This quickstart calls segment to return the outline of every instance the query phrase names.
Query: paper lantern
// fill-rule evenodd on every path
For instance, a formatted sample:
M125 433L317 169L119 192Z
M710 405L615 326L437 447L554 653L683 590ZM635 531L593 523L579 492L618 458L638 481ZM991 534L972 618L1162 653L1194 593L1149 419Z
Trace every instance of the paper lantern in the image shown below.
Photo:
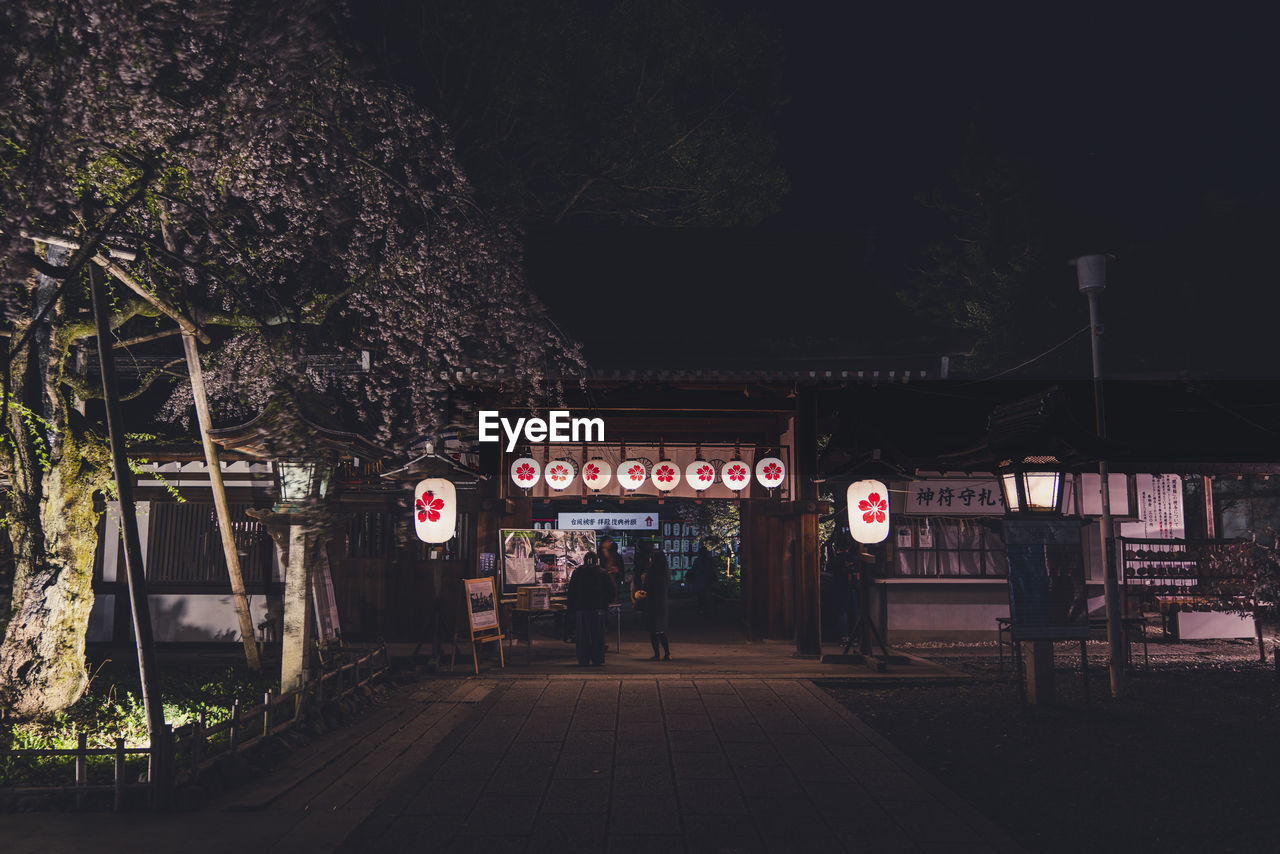
M600 458L593 458L584 464L582 475L584 483L593 490L600 490L608 485L612 476L612 468L609 463Z
M569 460L553 460L547 464L544 474L548 484L556 491L561 491L572 483L576 475L575 465Z
M630 459L621 463L617 471L617 477L619 482L624 488L633 490L643 486L647 477L644 462L638 459Z
M455 486L449 481L442 478L430 478L420 481L415 488L414 522L417 538L428 543L443 543L454 537L456 526L457 503Z
M702 491L714 484L716 478L714 465L704 460L698 459L692 462L686 467L684 476L686 481L697 491Z
M858 542L868 544L881 542L887 537L890 529L888 491L884 483L877 480L863 480L852 483L847 489L847 501L851 536Z
M760 484L769 490L780 486L785 478L785 467L782 461L776 457L764 457L757 461L755 467L755 475Z
M515 460L511 465L510 472L512 480L517 486L528 489L536 485L540 479L541 467L538 461L529 457L522 457Z
M669 491L679 484L681 477L680 470L677 464L671 460L661 460L653 468L652 477L654 484L659 490L664 492Z
M734 491L740 491L750 483L750 471L745 463L740 460L734 460L725 464L721 471L721 479L725 486Z

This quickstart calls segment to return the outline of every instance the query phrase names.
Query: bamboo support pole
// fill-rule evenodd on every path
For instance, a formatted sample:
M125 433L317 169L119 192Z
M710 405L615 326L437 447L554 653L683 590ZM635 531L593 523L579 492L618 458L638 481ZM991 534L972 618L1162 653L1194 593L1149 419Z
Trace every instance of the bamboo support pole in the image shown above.
M261 665L255 631L246 594L225 486L222 476L218 451L210 436L211 420L195 334L184 330L182 337L203 449L208 469L222 546L232 591L233 601L248 665L255 672L260 671Z

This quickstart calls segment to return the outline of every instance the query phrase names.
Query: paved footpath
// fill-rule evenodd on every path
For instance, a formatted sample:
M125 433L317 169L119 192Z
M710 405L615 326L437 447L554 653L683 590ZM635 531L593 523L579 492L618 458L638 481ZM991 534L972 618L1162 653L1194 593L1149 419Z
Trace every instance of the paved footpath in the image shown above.
M341 851L556 852L634 852L881 851L992 852L1018 849L1000 832L818 688L803 680L693 678L689 680L603 679L512 680L501 684L425 763L401 779L390 794L346 840Z
M1019 850L1002 833L806 679L611 677L593 673L583 678L435 679L398 689L365 719L299 752L271 776L202 811L161 816L145 813L0 815L0 849L6 852L149 851L395 852L751 852L990 852Z

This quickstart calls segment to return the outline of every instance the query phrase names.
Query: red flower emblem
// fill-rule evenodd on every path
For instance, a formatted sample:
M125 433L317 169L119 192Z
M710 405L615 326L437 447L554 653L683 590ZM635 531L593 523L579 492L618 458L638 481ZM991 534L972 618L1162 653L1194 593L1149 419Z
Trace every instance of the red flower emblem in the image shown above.
M863 521L869 523L884 522L886 518L887 506L887 501L876 492L872 492L864 499L859 501L858 509L863 512Z
M742 481L745 479L747 473L745 468L740 465L734 465L728 469L728 479L735 482Z
M714 471L710 465L702 465L697 469L696 474L700 481L709 482L713 480L714 476Z
M525 462L516 468L516 479L519 481L533 480L535 473L533 466Z
M556 465L549 470L547 475L550 480L557 482L565 481L568 477L568 471L566 467L562 465Z
M655 473L655 479L663 483L671 482L673 480L674 472L669 466L660 466Z
M768 463L763 469L764 478L768 480L773 480L780 479L782 475L782 469L777 463Z
M627 473L632 479L641 480L644 478L644 471L643 466L636 464L629 468Z
M584 469L584 479L588 481L593 481L597 480L600 474L600 470L598 466L594 464L587 464Z
M444 504L443 499L435 497L433 491L426 491L415 502L418 522L434 522L439 521Z

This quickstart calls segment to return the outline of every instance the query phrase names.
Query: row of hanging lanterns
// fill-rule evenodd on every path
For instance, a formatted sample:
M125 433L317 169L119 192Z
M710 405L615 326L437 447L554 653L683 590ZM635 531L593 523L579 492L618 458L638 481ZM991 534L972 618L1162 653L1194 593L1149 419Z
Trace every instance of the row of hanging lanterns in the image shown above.
M736 493L750 484L750 470L744 461L734 460L720 464L718 472L714 462L697 458L682 469L677 463L668 459L661 460L649 470L646 460L636 458L624 460L615 472L608 462L600 458L594 458L584 463L581 475L584 486L597 491L606 487L615 475L619 484L629 490L639 489L649 479L657 489L664 492L674 489L683 479L695 490L701 492L714 484L718 476L721 483ZM533 457L520 457L512 462L509 475L516 486L526 489L534 487L544 475L548 485L555 491L562 491L573 483L578 474L574 462L558 459L547 462L545 468ZM755 463L755 478L760 485L768 489L777 488L785 479L785 466L781 459L774 457L763 457Z

